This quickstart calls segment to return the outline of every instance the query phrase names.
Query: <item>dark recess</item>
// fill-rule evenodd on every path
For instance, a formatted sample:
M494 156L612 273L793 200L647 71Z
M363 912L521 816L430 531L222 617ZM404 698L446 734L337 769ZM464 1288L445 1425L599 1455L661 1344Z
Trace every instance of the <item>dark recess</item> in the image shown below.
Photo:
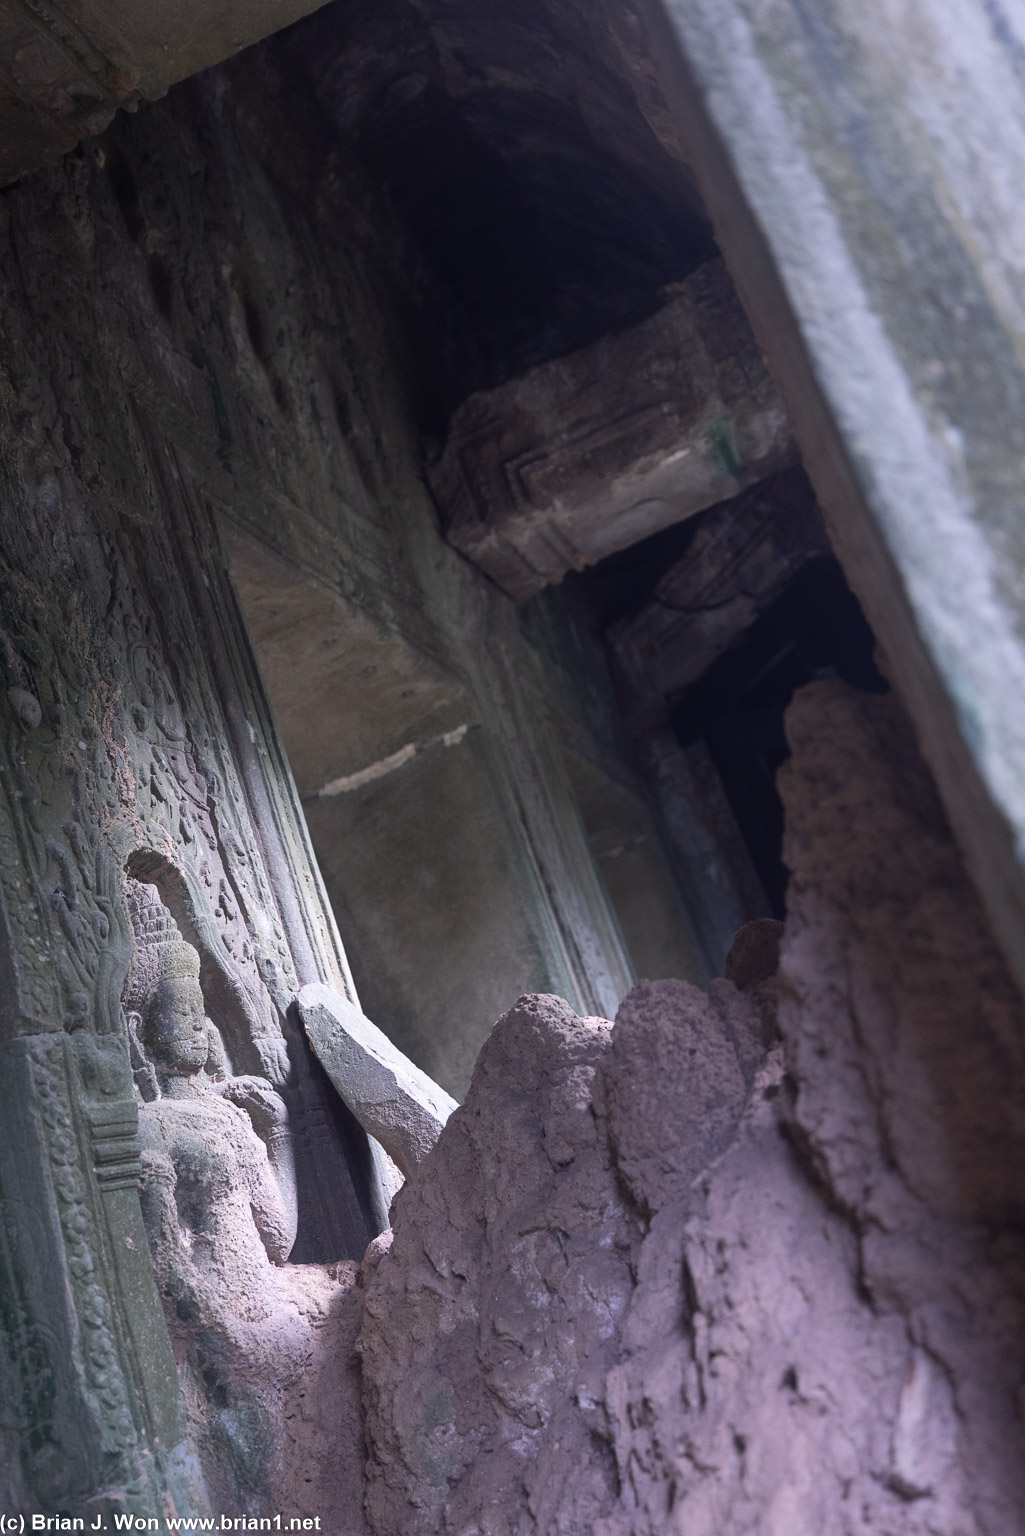
M466 4L445 0L337 0L281 34L281 49L302 77L303 90L366 172L369 184L383 192L430 280L425 308L446 297L448 378L437 378L437 355L423 362L439 396L424 426L438 432L448 411L474 390L492 387L543 361L575 349L657 310L663 285L680 280L715 251L713 236L686 173L657 139L637 104L634 87L598 7L548 0Z
M326 164L332 153L359 162L370 197L381 197L392 242L384 261L407 339L410 398L425 438L444 436L450 414L462 400L655 312L665 290L716 253L714 239L687 172L653 133L614 32L619 12L595 0L336 0L277 36L266 55L305 122L316 118ZM887 687L872 663L873 637L835 559L813 559L735 645L682 698L664 701L682 742L706 741L773 910L782 915L787 876L781 857L782 814L774 778L787 753L781 717L796 687L830 672L873 692ZM650 601L663 574L685 556L700 524L697 519L669 529L567 581L524 619L560 629L562 663L603 640L607 627ZM621 697L622 727L629 736L636 700ZM135 215L132 188L120 193L127 221ZM575 686L586 693L584 663Z
M877 693L888 692L888 684L874 663L874 635L835 558L826 555L807 562L782 594L680 699L672 712L672 724L683 746L704 738L775 916L784 917L788 872L782 858L783 810L775 777L789 754L783 723L784 712L795 691L815 678L838 676L856 689Z

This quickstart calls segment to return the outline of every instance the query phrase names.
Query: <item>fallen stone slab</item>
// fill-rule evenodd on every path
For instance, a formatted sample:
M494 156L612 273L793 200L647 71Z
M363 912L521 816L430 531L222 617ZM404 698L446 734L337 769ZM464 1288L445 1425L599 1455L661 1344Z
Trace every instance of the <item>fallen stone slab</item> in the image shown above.
M342 1098L367 1133L378 1140L407 1179L434 1145L457 1102L391 1043L384 1033L343 995L317 983L303 987L297 997L298 1012L314 1050Z

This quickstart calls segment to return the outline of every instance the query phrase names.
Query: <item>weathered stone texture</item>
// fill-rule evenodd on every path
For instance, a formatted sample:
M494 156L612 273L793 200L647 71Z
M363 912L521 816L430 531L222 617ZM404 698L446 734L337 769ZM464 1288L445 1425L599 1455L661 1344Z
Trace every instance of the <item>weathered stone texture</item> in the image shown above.
M1025 986L1025 739L1020 702L1025 689L1021 612L1025 527L1019 515L1025 409L1025 288L1021 280L1025 217L1016 191L1025 150L1021 17L1016 9L983 0L932 0L910 7L887 0L837 0L811 9L799 0L639 0L621 31L646 104L661 93L669 109L651 113L693 166L726 259L781 390L838 555L888 658L1008 963Z
M527 995L496 1026L478 1060L468 1100L450 1119L437 1147L396 1200L393 1249L370 1249L362 1349L370 1455L367 1508L377 1533L487 1529L497 1536L527 1527L552 1532L589 1529L614 1500L615 1470L606 1442L603 1454L590 1454L592 1435L604 1435L603 1381L616 1358L618 1330L632 1287L629 1259L639 1239L639 1220L627 1207L590 1104L596 1067L607 1047L611 1025L578 1017L558 998Z
M616 664L630 692L632 712L654 709L668 698L678 697L714 663L779 596L806 561L829 550L811 488L799 466L767 478L699 519L685 554L668 568L642 609L613 625L608 633Z
M956 850L934 788L894 699L874 702L821 683L797 698L787 725L795 756L781 777L788 818L785 854L795 872L782 958L780 1015L790 1070L799 1084L792 1129L859 1237L859 1275L864 1294L883 1323L899 1322L906 1364L890 1441L889 1484L909 1500L922 1528L999 1532L1017 1530L1025 1503L1025 1477L1013 1442L1021 1433L1025 1296L1021 1168L1025 1115L1018 1086L1025 1072L1023 1007Z
M642 982L627 996L618 1014L609 1056L602 1073L609 1139L618 1168L636 1204L648 1215L685 1197L697 1174L732 1143L755 1071L764 1054L758 1010L728 981L716 980L706 993L681 981Z
M311 1043L339 1093L366 1130L375 1136L405 1176L409 1176L436 1143L441 1131L457 1103L397 1049L359 1009L342 995L315 983L301 989L295 1002Z
M721 261L713 259L668 293L663 307L644 323L533 369L493 391L472 396L455 412L443 453L429 474L450 541L514 598L522 599L566 575L721 501L794 459L794 450L784 412Z
M400 850L426 881L433 847L461 824L485 878L501 869L508 900L486 926L473 883L456 925L444 900L412 887L411 906L433 903L403 976L408 1015L445 1044L456 1085L495 1014L495 934L506 939L503 973L566 992L588 1009L610 1007L630 982L626 956L531 690L545 685L510 608L440 539L423 483L402 306L422 274L375 196L280 60L264 49L114 126L103 140L0 195L0 316L5 340L0 384L0 956L0 1156L5 1227L0 1232L0 1369L16 1499L25 1509L89 1514L110 1494L148 1518L172 1495L181 1514L203 1506L138 1204L137 1077L126 1013L132 942L124 901L124 875L155 885L198 960L204 1006L222 1033L231 1076L263 1078L284 1100L294 1141L300 1227L292 1265L358 1256L381 1224L366 1142L311 1054L290 1010L302 983L319 980L344 993L351 981L283 749L247 641L226 543L261 548L263 598L287 565L291 620L302 583L349 621L315 638L366 647L356 671L381 681L385 659L397 699L423 679L455 714L439 725L458 739L445 759L465 772L449 795L450 825L418 813L428 844ZM267 1311L287 1319L271 1407L301 1383L310 1329L273 1295ZM334 742L320 782L358 776L377 752L369 730L354 744L327 723ZM214 1493L243 1485L229 1448L204 1458ZM367 836L363 868L375 859L384 905L401 879ZM466 781L489 816L488 838L467 814ZM394 987L378 1017L398 1036L403 1022ZM298 646L308 688L346 668L316 667ZM275 1510L273 1472L250 1504ZM387 927L366 969L397 948ZM196 1346L195 1330L175 1338L180 1360ZM508 910L521 919L514 944L502 930ZM190 1401L194 1430L211 1406ZM469 1007L464 974L481 983ZM413 767L438 767L427 751Z
M321 1529L333 1536L369 1536L363 1505L363 1463L365 1457L359 1359L356 1346L362 1314L359 1267L349 1260L328 1266L288 1266L280 1273L280 1285L297 1312L304 1335L302 1370L284 1389L281 1416L282 1444L271 1471L272 1501L276 1510L308 1510L321 1517Z
M754 962L747 993L722 980L707 995L673 982L637 987L614 1024L577 1019L558 999L525 997L499 1022L479 1061L469 1096L394 1207L394 1237L379 1239L368 1257L362 1340L371 1522L378 1535L462 1531L714 1536L1014 1536L1025 1500L1020 1454L1025 1254L1019 1237L1022 1108L1006 1086L1023 1078L1023 1013L897 703L820 682L800 694L788 721L795 754L783 777L793 889L777 979ZM770 992L784 1038L765 1051ZM758 933L746 948L769 950L776 934Z
M5 339L0 404L3 475L0 481L0 1046L2 1202L0 1366L16 1508L89 1516L112 1508L142 1517L203 1506L140 1211L137 1081L126 1012L134 944L125 903L125 871L157 885L190 944L205 1004L222 1032L232 1072L263 1079L281 1093L295 1137L302 1259L359 1254L376 1227L365 1194L366 1150L287 1014L301 979L347 984L337 933L311 858L303 819L243 634L216 526L212 478L232 474L218 451L232 437L215 377L185 333L225 275L207 253L202 277L171 257L191 179L171 106L136 119L135 149L120 150L116 132L105 146L6 191L0 199L0 308ZM140 192L129 162L133 152L162 165L158 183ZM219 338L254 391L262 386L213 322L196 330Z
M236 0L214 7L188 0L153 7L144 0L102 0L96 5L21 4L16 0L0 3L0 185L6 184L73 149L81 138L102 132L120 106L135 111L141 98L152 100L164 95L170 85L223 59L316 8L323 0Z

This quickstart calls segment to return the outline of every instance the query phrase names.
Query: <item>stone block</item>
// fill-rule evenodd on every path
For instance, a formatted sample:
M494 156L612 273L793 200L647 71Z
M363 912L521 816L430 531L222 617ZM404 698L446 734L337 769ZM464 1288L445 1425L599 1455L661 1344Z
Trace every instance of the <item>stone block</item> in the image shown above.
M429 474L450 541L516 600L719 502L793 461L795 452L785 414L722 262L716 258L665 291L666 301L653 317L528 372L497 389L472 395L455 413L447 443Z
M341 994L315 983L301 989L296 1003L313 1048L339 1093L367 1132L377 1139L407 1178L433 1147L450 1115L457 1103L397 1049L375 1025Z

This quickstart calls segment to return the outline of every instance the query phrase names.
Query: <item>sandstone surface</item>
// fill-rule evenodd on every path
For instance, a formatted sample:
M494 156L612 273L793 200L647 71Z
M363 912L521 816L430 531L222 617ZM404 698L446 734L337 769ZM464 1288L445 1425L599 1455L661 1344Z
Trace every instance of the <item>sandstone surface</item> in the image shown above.
M457 1102L409 1059L357 1007L337 991L316 983L301 988L296 1003L312 1045L333 1083L365 1130L378 1140L407 1178L437 1140Z

